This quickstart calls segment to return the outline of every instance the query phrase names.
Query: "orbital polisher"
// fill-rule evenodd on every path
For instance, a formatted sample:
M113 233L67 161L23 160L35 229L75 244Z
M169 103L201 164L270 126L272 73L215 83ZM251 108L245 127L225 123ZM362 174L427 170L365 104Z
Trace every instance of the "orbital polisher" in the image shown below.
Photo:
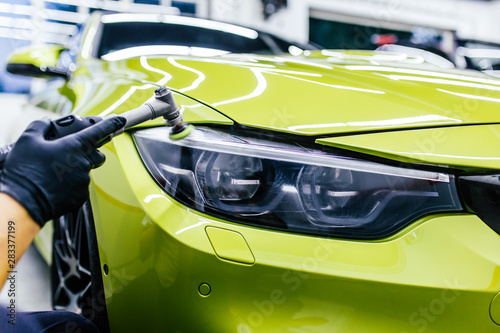
M165 87L156 88L154 95L155 99L150 101L139 107L123 113L118 116L126 118L126 125L120 130L98 142L99 147L110 141L113 137L122 133L127 129L142 123L146 121L155 119L159 117L163 117L166 126L174 126L169 134L170 138L175 140L184 138L192 131L193 126L188 124L182 123L183 119L171 90ZM51 128L48 133L47 140L53 140L74 133L93 125L103 120L103 118L98 116L88 116L84 118L77 115L71 115L51 121ZM7 156L14 144L0 148L0 169L1 169ZM118 115L113 114L106 117L114 117Z

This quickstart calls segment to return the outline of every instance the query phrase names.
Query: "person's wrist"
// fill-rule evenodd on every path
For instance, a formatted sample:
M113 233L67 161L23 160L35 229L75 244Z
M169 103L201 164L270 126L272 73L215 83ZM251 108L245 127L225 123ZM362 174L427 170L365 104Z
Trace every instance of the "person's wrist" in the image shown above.
M44 202L39 202L45 198L44 193L36 193L37 188L33 187L19 186L14 179L4 179L0 176L0 192L7 195L14 200L24 209L32 220L42 228L49 218L47 218L48 212L44 212L43 209L47 209L49 206Z
M40 229L40 225L34 221L29 213L24 206L20 204L17 200L7 193L0 193L0 207L5 208L3 207L8 207L6 214L10 217L8 218L17 221L22 221L31 232L35 235Z

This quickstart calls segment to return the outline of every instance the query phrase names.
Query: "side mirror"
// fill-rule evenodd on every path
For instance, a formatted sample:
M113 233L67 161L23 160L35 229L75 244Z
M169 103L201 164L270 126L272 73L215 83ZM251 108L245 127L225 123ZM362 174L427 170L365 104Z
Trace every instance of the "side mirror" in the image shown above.
M18 75L43 78L58 77L62 77L67 78L69 73L68 70L57 67L58 59L61 52L66 49L61 45L39 45L37 46L29 46L15 51L8 60L6 68L8 72Z

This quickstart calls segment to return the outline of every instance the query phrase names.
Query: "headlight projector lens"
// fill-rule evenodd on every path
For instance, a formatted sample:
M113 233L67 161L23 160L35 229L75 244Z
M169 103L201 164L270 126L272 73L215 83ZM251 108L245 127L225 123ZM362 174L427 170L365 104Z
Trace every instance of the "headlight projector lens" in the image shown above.
M134 135L140 154L153 177L170 196L188 206L205 213L224 219L240 223L289 232L360 239L372 239L385 237L399 230L418 218L431 213L463 210L458 197L453 175L435 172L396 167L302 147L291 143L276 143L198 126L191 134L179 140L177 134L166 135L168 128L154 128L138 131Z

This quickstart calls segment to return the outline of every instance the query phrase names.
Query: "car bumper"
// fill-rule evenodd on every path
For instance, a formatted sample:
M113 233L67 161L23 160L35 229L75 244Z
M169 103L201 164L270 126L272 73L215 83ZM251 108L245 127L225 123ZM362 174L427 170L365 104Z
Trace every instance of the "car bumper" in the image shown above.
M421 219L387 239L375 241L356 241L306 236L240 225L208 216L186 207L168 197L153 180L142 163L131 137L127 134L116 138L101 150L107 155L107 164L92 172L91 201L94 214L101 264L108 267L108 275L102 274L111 332L156 331L260 332L279 331L344 332L378 331L383 332L437 332L500 331L500 327L493 320L500 322L496 301L492 301L500 290L500 237L476 216L469 214L442 214Z

